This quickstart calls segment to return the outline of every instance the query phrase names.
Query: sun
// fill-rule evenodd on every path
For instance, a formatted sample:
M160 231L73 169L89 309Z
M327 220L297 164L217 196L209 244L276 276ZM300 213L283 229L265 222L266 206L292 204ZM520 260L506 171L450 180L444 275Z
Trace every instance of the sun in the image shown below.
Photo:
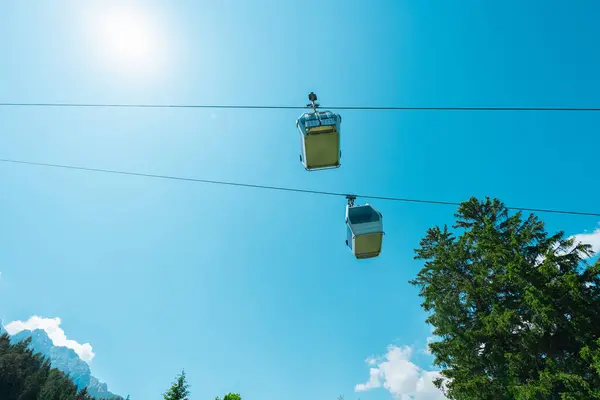
M169 60L168 31L161 22L158 14L147 7L137 6L123 2L110 4L106 2L99 6L87 9L84 26L89 40L86 50L91 55L96 67L127 78L154 78L164 72Z
M129 12L119 12L111 16L107 16L100 29L103 37L102 42L106 44L103 49L107 56L111 56L124 65L128 65L139 66L146 65L155 61L156 50L155 46L157 39L152 28L149 23L140 16Z

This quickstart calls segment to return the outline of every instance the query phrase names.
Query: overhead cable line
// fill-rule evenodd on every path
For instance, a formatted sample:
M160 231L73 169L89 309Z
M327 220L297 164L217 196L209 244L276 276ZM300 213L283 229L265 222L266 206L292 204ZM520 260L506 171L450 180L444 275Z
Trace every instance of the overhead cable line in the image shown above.
M306 106L288 106L266 105L205 105L183 104L120 104L66 103L0 103L0 107L50 107L73 108L154 108L189 109L297 109L306 109ZM539 111L556 112L560 111L583 112L600 112L600 108L556 107L412 107L390 106L324 106L323 108L334 110L359 110L406 111Z
M359 198L390 201L418 203L459 206L461 203L457 202L402 198L398 197L390 197L370 195L354 194L303 189L296 188L232 182L164 175L132 172L119 170L114 170L67 165L44 163L10 159L0 159L0 162L7 163L56 168L123 175L172 180L221 185L279 191L331 196ZM522 207L506 207L512 210L546 213L565 214L600 217L600 213L588 212L570 211L551 209L528 208Z

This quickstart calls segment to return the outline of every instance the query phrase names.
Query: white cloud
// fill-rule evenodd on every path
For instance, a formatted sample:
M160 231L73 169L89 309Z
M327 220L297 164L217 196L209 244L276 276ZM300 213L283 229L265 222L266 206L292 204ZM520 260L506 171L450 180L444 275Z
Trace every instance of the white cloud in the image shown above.
M369 365L375 365L378 361L377 357L371 356L364 361Z
M64 330L60 328L61 320L60 318L44 318L37 316L32 316L27 322L19 321L15 321L11 322L4 327L9 334L13 335L27 329L31 331L38 329L44 330L55 346L62 346L72 349L81 359L89 364L95 356L92 347L89 343L81 344L73 340L67 339Z
M592 246L592 250L596 253L600 252L600 228L596 228L593 233L587 233L577 234L571 237L575 238L575 243L581 242L586 244L590 244Z
M355 387L355 391L359 392L381 387L381 381L380 377L381 373L380 369L376 368L370 368L370 376L369 381L363 384L357 384Z
M369 380L365 383L356 385L354 390L358 392L376 388L383 387L386 389L398 399L405 400L441 400L446 398L442 392L434 385L433 381L441 376L438 371L426 371L410 361L413 351L410 346L398 347L390 344L387 354L376 361L377 368L370 368L370 375ZM374 360L376 358L370 358L366 361Z

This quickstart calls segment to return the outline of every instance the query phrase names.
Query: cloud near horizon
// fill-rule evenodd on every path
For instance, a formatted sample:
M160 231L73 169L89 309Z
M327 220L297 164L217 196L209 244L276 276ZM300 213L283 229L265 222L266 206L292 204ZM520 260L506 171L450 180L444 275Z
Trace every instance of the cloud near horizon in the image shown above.
M60 328L61 320L60 318L45 318L37 316L32 316L27 322L19 321L20 320L11 322L4 326L4 327L11 336L25 330L32 331L38 329L44 330L55 346L60 346L70 348L84 361L89 364L95 356L92 347L89 343L81 344L76 341L67 338L64 330Z
M413 351L412 347L408 346L399 347L394 345L389 345L386 354L381 357L369 357L365 362L371 366L369 373L369 380L365 383L355 385L355 392L360 392L383 387L398 399L403 400L443 400L447 399L441 391L434 385L433 381L441 376L438 371L431 371L425 370L410 361Z

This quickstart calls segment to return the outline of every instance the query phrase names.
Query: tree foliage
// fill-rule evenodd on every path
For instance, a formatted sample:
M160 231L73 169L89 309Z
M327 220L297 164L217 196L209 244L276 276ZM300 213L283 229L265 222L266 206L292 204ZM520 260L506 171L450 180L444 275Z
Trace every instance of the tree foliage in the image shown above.
M241 395L238 393L227 393L223 398L223 400L241 400ZM216 400L220 400L220 398L216 396Z
M51 368L50 363L43 355L34 353L29 347L31 337L16 344L11 344L9 335L5 333L0 336L0 400L34 400L38 399L51 400L94 400L87 393L85 389L78 393L76 385L63 373L57 369Z
M561 232L551 235L545 231L544 224L534 215L524 218L520 212L510 215L504 204L497 199L481 201L473 198L459 206L454 234L446 226L430 228L416 251L416 259L424 260L424 266L411 284L418 286L423 300L422 306L429 314L427 322L432 325L439 340L429 345L444 378L435 383L452 399L600 399L600 260L590 267L584 260L593 253L589 245L575 243Z
M163 394L164 400L188 400L189 392L189 384L187 384L186 379L185 371L182 371L180 375L178 375L175 381L167 392Z

